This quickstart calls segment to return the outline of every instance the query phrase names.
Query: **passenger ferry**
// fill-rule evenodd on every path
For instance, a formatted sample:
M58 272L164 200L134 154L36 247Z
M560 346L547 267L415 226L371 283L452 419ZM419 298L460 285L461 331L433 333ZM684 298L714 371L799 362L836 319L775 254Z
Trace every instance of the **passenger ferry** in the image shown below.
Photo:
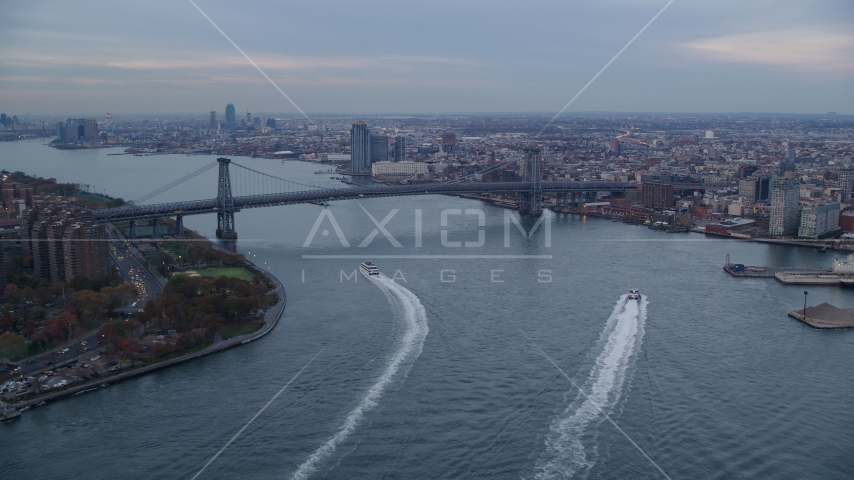
M639 300L640 298L640 294L638 289L631 289L628 295L628 299L633 300Z
M360 264L360 269L363 274L371 276L378 276L379 272L378 268L371 262L365 262Z

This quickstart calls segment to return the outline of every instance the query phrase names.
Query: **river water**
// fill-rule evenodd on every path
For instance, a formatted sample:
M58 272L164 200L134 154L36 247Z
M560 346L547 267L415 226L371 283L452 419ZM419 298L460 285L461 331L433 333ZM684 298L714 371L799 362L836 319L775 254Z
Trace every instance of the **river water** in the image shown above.
M226 443L228 447L196 478L639 478L818 478L854 478L854 330L818 331L785 316L803 304L803 288L784 286L770 279L734 279L721 270L727 253L738 264L828 266L836 255L807 249L707 238L698 234L671 235L600 219L560 214L525 238L505 210L475 201L439 195L335 202L327 210L311 204L245 210L236 214L237 248L283 281L290 303L273 333L248 345L26 411L22 418L0 426L3 478L193 478ZM37 141L0 143L0 168L87 184L114 196L135 199L215 160L213 156L110 156L121 149L56 151ZM303 183L331 187L344 186L306 163L233 157L238 164ZM215 197L215 168L150 202ZM854 293L833 287L810 288L809 302L854 307ZM187 217L186 225L210 237L215 229L215 216ZM363 260L374 260L384 275L372 280L352 273ZM291 380L287 388L230 444L230 440ZM627 300L625 293L640 287L642 301ZM529 232L535 223L523 218L520 225Z

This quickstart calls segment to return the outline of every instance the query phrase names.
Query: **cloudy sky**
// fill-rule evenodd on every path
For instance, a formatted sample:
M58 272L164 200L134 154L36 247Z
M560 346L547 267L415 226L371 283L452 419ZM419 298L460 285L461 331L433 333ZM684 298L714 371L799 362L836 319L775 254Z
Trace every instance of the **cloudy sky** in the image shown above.
M495 112L558 112L669 0L516 0L433 0L428 2L315 0L311 2L194 0L305 112L349 114ZM10 114L193 113L214 109L221 113L228 102L234 103L239 113L296 113L296 109L186 0L133 2L91 0L69 1L0 2L0 109ZM854 2L850 0L675 0L566 111L673 112L731 112L838 113L854 114Z

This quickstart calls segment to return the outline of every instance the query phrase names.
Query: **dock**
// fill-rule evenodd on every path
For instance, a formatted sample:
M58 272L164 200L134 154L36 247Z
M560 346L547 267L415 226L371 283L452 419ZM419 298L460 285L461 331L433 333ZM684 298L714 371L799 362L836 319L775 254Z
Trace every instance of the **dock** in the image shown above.
M827 303L823 303L816 306L806 308L806 315L804 315L804 310L795 310L788 312L788 316L800 321L814 328L821 329L854 328L854 309L848 309L838 308Z
M733 277L746 278L776 278L785 284L778 276L795 275L833 275L831 269L826 268L780 267L752 266L747 266L728 263L722 268ZM839 283L838 278L836 283Z

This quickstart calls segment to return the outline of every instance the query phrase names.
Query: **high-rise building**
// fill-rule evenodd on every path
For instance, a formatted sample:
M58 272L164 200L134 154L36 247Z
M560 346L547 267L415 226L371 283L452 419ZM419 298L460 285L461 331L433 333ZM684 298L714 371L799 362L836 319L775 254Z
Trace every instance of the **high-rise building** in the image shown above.
M57 141L62 142L62 143L66 142L67 137L66 136L67 133L64 122L58 122L56 127L57 129Z
M225 112L226 122L226 128L230 133L234 133L236 130L236 122L235 109L234 104L230 103L226 106Z
M247 126L252 125L252 118L251 113L247 111L246 116L246 124Z
M217 126L217 122L216 111L210 111L209 128L211 130L217 130L218 124Z
M755 203L758 198L758 193L757 188L758 180L754 178L747 178L749 179L739 180L738 189L738 194L745 199L746 202L751 203Z
M771 180L771 212L769 226L769 233L774 236L791 235L795 233L798 227L799 209L799 194L800 184L797 179L790 179L776 178Z
M83 137L87 140L93 140L98 139L99 135L98 133L97 120L94 118L90 118L83 121Z
M394 157L394 162L400 162L405 161L405 148L406 141L405 136L401 135L397 135L395 138Z
M854 169L848 168L843 168L838 171L838 186L840 187L841 191L840 201L844 203L852 198L852 183L854 183Z
M800 224L798 232L799 237L817 238L827 233L839 230L840 204L835 202L814 206L805 206L801 211L801 215Z
M610 145L610 150L615 153L620 153L620 144L619 139L615 138L611 140Z
M455 150L457 141L455 132L446 132L441 134L442 146L442 151L446 153L453 153Z
M351 127L351 169L353 173L366 173L370 171L370 163L371 155L370 149L371 145L370 132L366 125L363 121L355 121Z
M766 176L762 176L757 179L757 196L758 201L768 201L770 198L770 187L771 179Z
M642 204L648 208L668 208L673 207L675 203L673 186L671 183L657 182L650 182L642 184Z
M378 135L370 134L370 154L371 164L381 161L387 161L389 156L388 147L388 135Z
M90 212L72 205L61 197L46 196L35 196L33 200L33 206L22 214L21 239L25 254L31 253L35 275L40 278L45 278L52 282L64 282L80 276L93 277L108 274L110 269L108 245L104 226L93 223Z

